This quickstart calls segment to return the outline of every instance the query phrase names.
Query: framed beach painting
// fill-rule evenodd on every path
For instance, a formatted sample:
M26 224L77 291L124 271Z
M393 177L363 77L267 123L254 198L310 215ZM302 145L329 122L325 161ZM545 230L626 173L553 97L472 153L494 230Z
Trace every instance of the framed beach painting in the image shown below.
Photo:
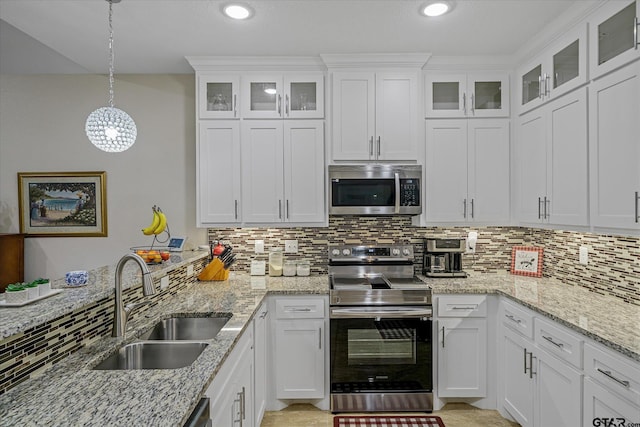
M21 233L36 237L107 237L106 172L18 172L19 213Z
M543 248L537 247L532 247L516 246L512 248L511 271L512 274L537 277L542 277L543 257Z

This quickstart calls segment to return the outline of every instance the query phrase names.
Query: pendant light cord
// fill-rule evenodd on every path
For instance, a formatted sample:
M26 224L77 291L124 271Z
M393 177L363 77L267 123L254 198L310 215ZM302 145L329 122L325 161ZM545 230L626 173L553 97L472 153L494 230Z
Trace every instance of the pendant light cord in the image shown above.
M114 106L114 60L113 37L112 15L113 13L112 8L113 4L112 0L109 0L109 55L110 53L109 60L109 106L113 108Z

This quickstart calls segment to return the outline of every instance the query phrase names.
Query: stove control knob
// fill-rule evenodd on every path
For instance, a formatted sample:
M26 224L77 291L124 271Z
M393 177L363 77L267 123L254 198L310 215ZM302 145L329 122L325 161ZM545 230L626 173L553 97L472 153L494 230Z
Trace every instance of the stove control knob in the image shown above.
M342 250L342 254L345 256L349 256L351 251L349 251L351 250L346 248Z
M397 248L393 248L391 252L393 256L398 256L400 254L400 250Z
M411 252L409 248L404 248L403 250L403 254L404 256L408 256L411 255Z
M338 249L333 249L332 251L332 255L334 256L338 256L340 254L340 250Z

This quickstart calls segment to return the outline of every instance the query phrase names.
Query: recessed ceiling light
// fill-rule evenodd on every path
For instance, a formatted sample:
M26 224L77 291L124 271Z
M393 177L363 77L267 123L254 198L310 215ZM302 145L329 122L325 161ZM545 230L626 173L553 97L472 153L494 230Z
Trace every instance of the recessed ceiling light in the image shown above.
M445 1L438 1L434 2L430 2L422 7L422 13L426 16L433 17L440 16L448 12L452 9L452 3Z
M237 3L227 4L227 5L223 6L223 13L227 16L234 19L241 20L247 19L251 17L253 13L252 9L248 6L244 4Z

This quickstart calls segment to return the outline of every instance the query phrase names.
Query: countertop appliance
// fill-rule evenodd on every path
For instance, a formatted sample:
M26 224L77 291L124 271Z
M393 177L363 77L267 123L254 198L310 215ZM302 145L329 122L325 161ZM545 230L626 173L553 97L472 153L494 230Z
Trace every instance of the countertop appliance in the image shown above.
M467 277L467 273L462 270L462 255L466 250L466 238L428 238L424 240L423 265L423 275L430 277Z
M422 165L368 164L366 165L329 165L329 214L336 215L418 215L422 213L421 191Z
M433 411L432 381L432 300L430 287L414 275L414 253L412 245L390 245L386 246L337 246L329 248L330 314L330 405L332 412L417 411Z

